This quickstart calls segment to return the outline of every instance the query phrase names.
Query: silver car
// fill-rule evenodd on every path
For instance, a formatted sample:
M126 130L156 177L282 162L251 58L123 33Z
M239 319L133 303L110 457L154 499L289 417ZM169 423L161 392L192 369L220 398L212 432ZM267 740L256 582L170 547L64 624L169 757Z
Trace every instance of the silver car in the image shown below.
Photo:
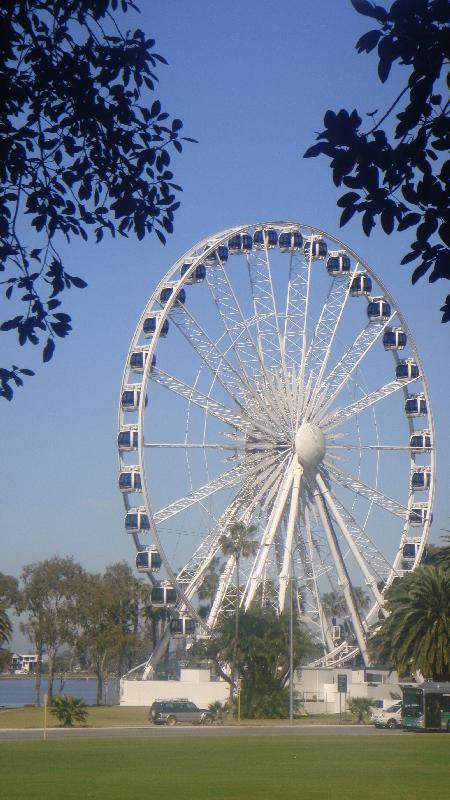
M186 699L164 699L154 701L150 709L149 718L154 724L165 724L170 726L174 726L179 722L208 725L212 724L214 720L214 715L210 710L200 708L194 703Z

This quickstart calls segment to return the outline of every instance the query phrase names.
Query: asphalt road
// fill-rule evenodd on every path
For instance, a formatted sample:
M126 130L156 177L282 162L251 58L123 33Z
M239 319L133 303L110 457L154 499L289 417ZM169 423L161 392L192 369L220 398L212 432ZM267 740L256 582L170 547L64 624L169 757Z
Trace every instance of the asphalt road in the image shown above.
M179 725L173 728L162 726L133 727L121 728L52 728L47 730L47 740L80 739L95 739L125 737L209 737L238 736L252 737L271 736L331 736L336 735L343 736L404 736L405 732L401 730L394 730L378 729L371 725L297 725L291 726L287 725L268 725L218 726L206 727L191 725ZM0 733L0 741L35 740L43 740L43 729L2 729Z

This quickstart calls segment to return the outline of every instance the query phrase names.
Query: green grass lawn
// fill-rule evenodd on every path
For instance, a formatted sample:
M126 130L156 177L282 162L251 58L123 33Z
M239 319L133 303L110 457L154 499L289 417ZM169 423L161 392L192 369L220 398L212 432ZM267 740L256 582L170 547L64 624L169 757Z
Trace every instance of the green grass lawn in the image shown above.
M165 738L30 742L0 742L0 768L2 796L11 800L31 797L35 800L86 800L132 800L154 796L160 800L289 800L391 800L423 800L448 797L450 737L443 735L412 734L395 737L371 737L362 735L329 737L187 738L177 737Z
M105 706L88 706L88 715L86 723L86 727L148 726L148 708L143 706L135 707ZM44 720L44 708L25 707L16 709L0 710L0 729L42 728ZM326 724L336 724L339 720L339 715L317 715L305 717L295 720L295 724L309 724L313 723ZM243 720L241 724L287 724L287 720ZM58 727L59 723L55 716L48 711L48 727ZM236 724L234 720L227 720L225 724ZM355 721L348 716L347 723Z

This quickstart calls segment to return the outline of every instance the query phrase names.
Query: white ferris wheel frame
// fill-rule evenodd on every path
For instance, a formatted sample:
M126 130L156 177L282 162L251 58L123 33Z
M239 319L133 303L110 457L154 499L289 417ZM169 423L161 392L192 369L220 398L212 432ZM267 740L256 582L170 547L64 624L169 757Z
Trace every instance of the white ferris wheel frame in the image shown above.
M428 450L431 475L427 494L425 519L414 541L420 539L412 569L419 565L428 539L435 484L435 442L432 410L424 370L412 336L400 310L382 281L351 247L318 228L292 221L272 221L232 227L201 240L176 261L155 288L138 322L126 358L119 401L118 432L127 426L127 412L120 406L125 387L141 388L137 419L138 444L136 469L141 473L141 505L148 517L151 538L161 557L167 580L177 591L177 603L173 616L188 615L195 620L204 636L211 631L223 609L235 566L233 556L227 560L219 584L207 621L199 616L194 598L204 575L217 553L219 537L234 518L247 521L260 500L265 506L267 521L256 558L252 564L242 596L242 607L249 608L263 579L267 555L283 519L285 540L278 587L279 610L283 610L292 565L303 480L309 479L310 502L302 512L306 549L314 550L310 516L311 510L320 521L358 644L334 643L320 600L319 579L311 556L311 593L315 592L324 656L315 663L334 665L345 663L359 651L368 665L367 631L383 610L383 594L395 578L401 575L402 547L409 540L409 513L414 504L414 493L410 485L408 503L403 506L355 476L327 464L328 478L370 502L379 505L404 522L396 556L391 564L377 549L358 522L333 493L320 471L307 476L295 452L283 451L283 459L276 465L269 446L198 489L192 491L167 507L154 512L151 505L145 463L145 411L148 385L153 379L187 401L187 419L193 404L205 411L203 441L197 445L186 443L157 445L163 447L220 447L205 442L207 419L212 415L245 437L255 428L260 436L294 436L302 414L316 415L326 434L395 391L402 392L406 402L410 381L393 381L342 409L332 409L334 400L389 324L399 325L407 337L408 346L419 369L420 393L425 397L431 446ZM312 338L307 335L308 310L313 254L300 255L305 269L300 281L289 278L283 331L283 315L277 311L271 275L267 245L257 260L252 291L255 312L252 319L245 318L222 263L206 267L207 276L215 272L222 284L211 294L225 331L217 341L212 341L185 305L176 306L177 293L189 284L194 271L233 236L268 230L301 232L305 240L321 237L354 260L355 265L348 276L330 278L331 286ZM241 489L177 577L168 557L157 527L166 519L224 488L241 485ZM367 323L338 363L326 374L332 344L348 300L351 280L356 271L368 274L393 309L389 319L376 325ZM151 365L165 320L178 327L200 357L200 368L193 387ZM353 556L374 599L365 619L359 614L345 562L348 552ZM301 347L301 364L297 378L307 404L293 384L287 363L290 340L296 337L296 348ZM266 383L265 406L269 427L261 417L261 404L249 374L249 365ZM171 639L168 627L161 642L144 666L144 678L149 675ZM380 592L367 554L388 564L384 588ZM130 357L137 348L147 353L139 382L130 368ZM271 363L277 363L282 376L276 380L289 384L287 409L280 401ZM223 384L235 401L233 410L212 396L215 381ZM140 344L144 319L152 314L156 316L156 329L143 348ZM200 373L205 364L214 376L207 395L196 388ZM375 450L410 450L410 476L416 463L410 446L370 446ZM170 284L173 293L165 304L160 304L161 291ZM261 479L249 489L249 463ZM135 509L126 493L122 494L126 511ZM137 551L143 547L138 531L132 535ZM226 358L232 349L241 373ZM336 537L335 527L346 547L345 558ZM128 467L119 448L119 470ZM407 418L410 437L415 431L413 419ZM352 447L361 453L364 447L360 442ZM229 343L226 349L221 346L224 335ZM155 575L148 573L149 580L156 586ZM393 351L395 365L399 363L398 353ZM181 266L191 264L182 275Z

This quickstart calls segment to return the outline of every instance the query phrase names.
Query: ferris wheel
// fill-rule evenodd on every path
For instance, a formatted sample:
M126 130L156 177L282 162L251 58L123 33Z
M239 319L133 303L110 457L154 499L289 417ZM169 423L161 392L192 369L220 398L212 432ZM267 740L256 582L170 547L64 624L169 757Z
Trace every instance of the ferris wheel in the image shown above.
M304 224L279 221L240 226L221 231L196 244L171 267L149 298L131 341L121 385L118 420L119 485L125 505L124 527L135 543L137 569L149 576L153 606L166 608L171 621L142 671L146 678L175 639L209 635L220 618L234 608L236 595L235 556L223 557L220 538L237 520L254 527L258 546L256 555L241 561L240 608L271 604L280 614L290 602L293 586L296 612L321 649L318 664L341 665L359 653L368 666L367 640L370 627L385 615L384 598L387 587L420 564L431 523L435 475L433 421L424 372L416 347L398 306L374 271L349 247L323 231ZM199 613L198 595L214 568L216 577L206 616ZM330 597L340 597L341 608L330 608Z

